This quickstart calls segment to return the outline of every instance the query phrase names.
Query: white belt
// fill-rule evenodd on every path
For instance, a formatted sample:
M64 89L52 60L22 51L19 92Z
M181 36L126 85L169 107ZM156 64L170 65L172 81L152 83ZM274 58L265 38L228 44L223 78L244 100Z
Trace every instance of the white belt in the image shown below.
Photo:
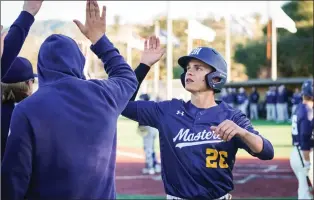
M217 199L218 200L222 200L226 199L227 200L231 200L232 199L232 195L231 194L227 194ZM170 195L167 194L167 195L166 199L177 200L184 200L181 198Z

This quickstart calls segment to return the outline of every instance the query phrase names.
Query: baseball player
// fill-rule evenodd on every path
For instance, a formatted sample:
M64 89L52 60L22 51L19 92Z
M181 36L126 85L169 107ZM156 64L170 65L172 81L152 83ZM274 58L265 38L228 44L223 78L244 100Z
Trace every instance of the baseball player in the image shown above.
M156 137L158 133L156 129L152 127L148 126L140 126L139 124L138 128L138 132L143 138L143 145L145 156L145 166L142 170L143 175L144 174L148 174L152 175L156 173L160 173L160 169L161 171L160 165L157 160L155 151L155 147L154 145ZM143 94L139 96L141 100L148 101L150 100L150 96L147 94Z
M184 68L184 72L181 76L182 83L186 90L191 93L191 100L187 102L177 99L159 102L147 101L130 101L122 114L128 118L137 121L140 125L151 126L157 128L159 132L162 172L162 178L167 196L167 199L230 199L230 192L234 189L232 171L235 161L237 150L242 147L253 156L263 160L269 160L273 158L274 152L272 144L255 130L248 119L241 111L234 109L223 102L215 100L214 94L220 92L226 81L227 73L227 65L224 59L216 50L206 47L200 47L192 50L190 55L181 57L178 61L179 65ZM143 48L159 51L160 47L157 42L153 42Z
M312 199L313 197L310 186L307 179L313 178L313 161L310 160L313 159L313 139L312 135L313 127L312 129L313 117L313 80L308 80L303 83L302 88L302 95L303 101L298 106L295 112L292 117L292 136L293 148L290 159L290 164L298 180L298 199ZM313 179L310 181L313 185Z

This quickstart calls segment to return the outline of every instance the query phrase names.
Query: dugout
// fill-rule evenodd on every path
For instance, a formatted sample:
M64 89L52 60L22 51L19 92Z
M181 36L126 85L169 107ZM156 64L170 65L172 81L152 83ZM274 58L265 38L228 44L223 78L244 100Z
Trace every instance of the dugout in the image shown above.
M291 99L294 92L294 89L297 88L301 89L302 83L306 80L307 80L313 77L299 77L295 78L278 78L277 80L267 79L251 79L246 81L238 82L230 82L225 85L225 88L234 88L239 89L237 88L243 87L248 95L251 93L251 88L254 87L256 88L260 95L260 97L258 109L259 114L262 118L266 116L266 112L265 95L270 86L275 86L277 87L281 85L285 85L286 88L288 93L288 98L289 116L291 113Z

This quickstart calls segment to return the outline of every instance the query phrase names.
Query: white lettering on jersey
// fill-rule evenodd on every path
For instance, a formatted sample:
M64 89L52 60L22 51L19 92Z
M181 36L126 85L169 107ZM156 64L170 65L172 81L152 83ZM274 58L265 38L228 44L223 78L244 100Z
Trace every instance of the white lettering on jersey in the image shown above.
M292 135L298 135L297 122L297 115L293 115L292 118Z
M223 141L219 136L215 135L212 131L208 131L204 130L202 132L194 133L190 133L190 129L188 129L184 130L183 127L173 139L173 142L179 141L178 142L175 147L181 148L189 146L194 146L204 144L214 143L218 143Z

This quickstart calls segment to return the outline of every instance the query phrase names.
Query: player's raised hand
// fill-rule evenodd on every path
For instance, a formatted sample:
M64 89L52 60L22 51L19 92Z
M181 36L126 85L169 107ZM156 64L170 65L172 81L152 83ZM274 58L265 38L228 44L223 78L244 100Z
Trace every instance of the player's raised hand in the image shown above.
M107 7L103 6L102 13L100 13L99 6L96 0L87 0L86 3L86 14L85 25L84 25L78 20L73 20L83 34L94 44L105 34L106 30L106 8Z
M1 39L0 43L1 47L0 45L0 49L1 53L0 51L1 57L2 57L4 45L4 40L7 34L7 32L2 32L3 27L1 24L1 31L0 29L1 35Z
M245 135L247 132L246 130L240 127L232 121L230 120L225 120L217 126L211 126L210 129L223 140L226 141L230 141L233 137L238 135L239 136L241 137Z
M161 48L160 42L159 38L155 36L152 36L148 38L150 39L146 39L144 45L144 50L141 57L140 62L141 63L148 65L150 67L160 60L163 55L164 55L165 51L165 49Z
M40 9L42 5L43 0L38 0L32 1L26 0L24 1L23 10L26 11L34 16L37 14Z

